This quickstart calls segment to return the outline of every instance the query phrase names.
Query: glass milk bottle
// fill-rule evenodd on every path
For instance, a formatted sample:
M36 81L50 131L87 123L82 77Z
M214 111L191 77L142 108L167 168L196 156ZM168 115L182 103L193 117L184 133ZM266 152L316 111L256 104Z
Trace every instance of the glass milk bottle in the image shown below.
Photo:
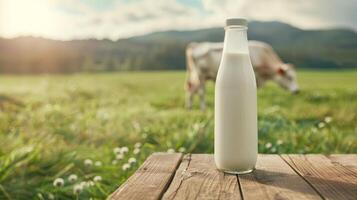
M248 173L254 170L257 158L257 104L256 83L253 68L249 56L247 34L247 20L240 18L231 18L226 20L225 34L223 52L217 76L215 88L215 138L214 157L217 168L227 173L240 174Z

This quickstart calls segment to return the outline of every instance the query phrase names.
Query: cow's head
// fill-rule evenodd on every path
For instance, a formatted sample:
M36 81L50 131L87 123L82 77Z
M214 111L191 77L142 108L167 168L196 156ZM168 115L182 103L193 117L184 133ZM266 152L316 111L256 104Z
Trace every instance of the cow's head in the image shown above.
M299 92L299 88L296 77L296 73L293 65L288 63L286 64L281 64L277 70L275 78L279 85L284 88L295 94Z

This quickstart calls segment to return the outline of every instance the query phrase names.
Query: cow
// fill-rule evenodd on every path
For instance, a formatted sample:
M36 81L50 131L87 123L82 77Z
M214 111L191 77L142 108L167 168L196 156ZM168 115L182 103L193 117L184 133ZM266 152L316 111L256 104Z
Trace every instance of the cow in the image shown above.
M215 81L218 70L224 43L218 43L204 42L202 43L190 43L186 48L186 65L187 71L185 88L186 90L186 108L192 108L193 98L197 92L200 97L200 106L201 110L205 110L206 107L205 102L205 82L209 80ZM282 61L269 44L259 41L249 41L248 44L250 57L255 74L258 88L262 87L267 80L272 80L285 89L293 93L299 93L299 88L296 77L296 73L293 65L289 63L283 63Z

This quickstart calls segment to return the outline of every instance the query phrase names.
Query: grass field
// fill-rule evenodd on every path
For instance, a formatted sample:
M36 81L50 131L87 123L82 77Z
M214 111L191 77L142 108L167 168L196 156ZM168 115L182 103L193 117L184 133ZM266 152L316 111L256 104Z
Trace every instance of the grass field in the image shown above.
M198 101L192 111L184 110L184 97L183 84L185 77L184 72L132 72L134 73L89 74L54 76L0 76L0 199L104 199L131 175L150 153L157 151L178 151L206 153L213 153L213 83L208 84L208 110L204 113L198 110ZM259 116L259 153L357 153L357 71L327 72L313 72L303 71L298 73L302 92L298 95L292 95L271 83L258 92ZM121 158L122 153L114 153L116 147L128 147L129 151ZM61 180L56 178L64 178L64 186L54 186L55 178L58 185L62 185ZM72 182L67 179L72 173L78 177L72 176Z

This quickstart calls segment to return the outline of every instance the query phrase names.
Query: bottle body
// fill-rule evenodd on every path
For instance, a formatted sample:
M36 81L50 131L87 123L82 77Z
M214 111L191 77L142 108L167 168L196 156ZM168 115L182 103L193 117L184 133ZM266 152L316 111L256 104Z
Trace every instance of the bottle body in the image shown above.
M227 44L232 41L226 31L225 44L217 76L215 88L215 142L214 155L217 168L229 173L247 173L253 170L255 166L258 152L257 143L257 100L255 76L249 55L246 35L242 29L243 33L230 35L236 39L233 41L242 40L239 48L234 48L233 44Z

